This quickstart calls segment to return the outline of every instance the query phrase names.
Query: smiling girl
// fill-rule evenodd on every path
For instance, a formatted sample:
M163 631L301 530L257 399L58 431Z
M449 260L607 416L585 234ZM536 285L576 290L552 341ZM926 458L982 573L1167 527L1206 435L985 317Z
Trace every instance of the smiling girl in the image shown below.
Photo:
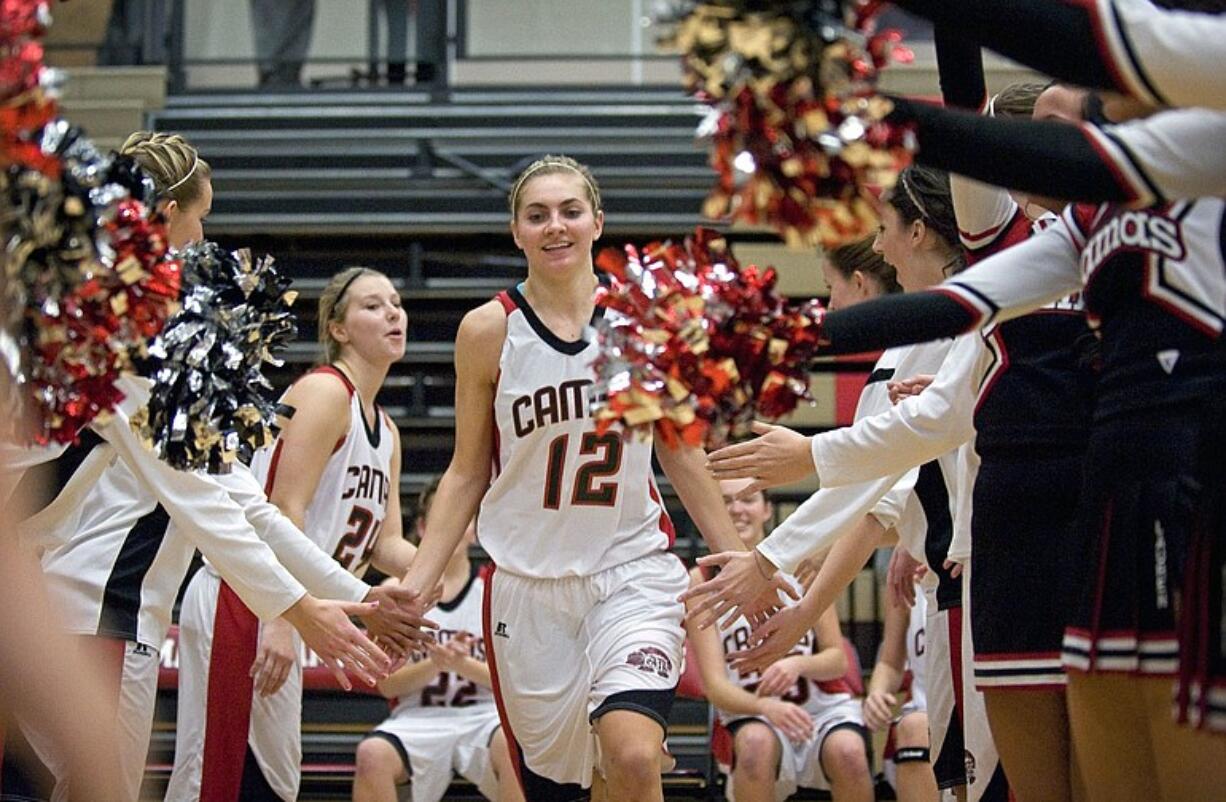
M589 169L566 157L547 156L533 163L518 178L510 195L511 231L529 266L526 280L465 316L456 339L456 446L426 524L429 533L405 580L408 588L433 588L479 505L479 539L496 564L485 595L485 641L495 697L526 799L567 800L585 797L594 773L605 776L610 799L662 800L660 772L666 723L681 670L684 610L676 598L688 581L682 562L667 552L675 535L652 475L652 442L615 429L599 433L588 415L596 347L587 329L600 313L592 298L598 282L590 252L605 224L599 191ZM658 449L659 462L712 548L743 549L722 503L719 488L706 472L700 448Z

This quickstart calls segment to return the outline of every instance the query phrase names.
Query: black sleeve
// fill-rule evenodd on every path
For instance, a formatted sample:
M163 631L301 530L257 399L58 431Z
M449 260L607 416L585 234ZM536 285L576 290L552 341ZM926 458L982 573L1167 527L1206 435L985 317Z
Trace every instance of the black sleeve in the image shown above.
M979 46L945 26L938 26L934 32L934 38L940 86L945 105L979 112L986 103L987 93L982 58Z
M927 291L884 296L826 315L823 325L823 337L829 344L821 349L821 356L874 352L892 347L954 337L964 333L974 327L978 321L971 309L944 293Z
M888 119L892 122L915 124L919 150L915 158L919 162L994 185L1048 197L1087 202L1131 202L1135 193L1111 168L1110 163L1096 150L1080 127L1063 122L981 117L977 114L940 108L931 104L893 97L895 109Z
M1092 88L1128 91L1113 80L1111 70L1096 46L1096 31L1090 3L1062 2L1058 0L893 0L897 6L933 22L938 28L947 27L974 42L1054 77Z

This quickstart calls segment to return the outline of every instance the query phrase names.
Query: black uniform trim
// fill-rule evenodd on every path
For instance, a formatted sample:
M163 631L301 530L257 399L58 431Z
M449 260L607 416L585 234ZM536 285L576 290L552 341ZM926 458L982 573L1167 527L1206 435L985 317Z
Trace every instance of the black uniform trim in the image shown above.
M896 0L897 6L943 26L949 26L979 44L1049 75L1087 87L1128 91L1128 87L1117 85L1111 66L1097 47L1087 47L1087 43L1097 42L1095 20L1090 9L1079 3L1052 2L1036 3L1030 0Z
M961 580L954 578L944 565L952 539L952 516L950 511L949 496L942 469L936 460L921 465L915 487L915 492L924 511L927 522L927 534L925 540L925 552L929 568L939 579L937 591L938 609L945 610L961 606Z
M1156 87L1136 55L1134 47L1127 34L1126 28L1114 3L1110 3L1110 12L1115 23L1115 28L1123 45L1123 51L1138 78L1152 96L1158 100L1161 105L1169 105L1165 97Z
M927 291L914 293L888 295L828 314L823 321L823 336L829 344L821 350L822 356L872 352L903 345L955 337L977 326L980 318L966 306L944 292Z
M555 350L561 353L572 356L580 353L589 345L588 341L581 338L573 341L567 341L562 339L549 329L530 306L520 289L520 285L516 285L507 291L509 296L515 304L524 314L527 321L536 334L547 344ZM604 315L604 308L596 305L589 324L594 325Z
M1070 197L1089 202L1130 202L1134 200L1133 187L1117 178L1110 163L1098 153L1081 127L1055 121L988 117L898 97L890 97L895 106L888 119L897 123L914 123L919 150L915 157L918 162L999 186L1008 186L1027 193L1059 197ZM1076 51L1080 55L1086 51L1082 46Z
M895 368L876 368L869 376L865 385L891 380L895 374Z
M159 504L153 510L136 521L124 540L105 585L97 633L101 636L115 637L135 641L137 637L142 587L146 576L161 547L170 519L164 508Z

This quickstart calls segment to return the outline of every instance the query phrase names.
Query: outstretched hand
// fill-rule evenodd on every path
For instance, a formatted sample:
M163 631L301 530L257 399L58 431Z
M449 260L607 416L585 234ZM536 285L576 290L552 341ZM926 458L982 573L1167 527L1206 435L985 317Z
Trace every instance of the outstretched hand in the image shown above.
M793 599L798 598L796 591L770 563L755 550L745 552L725 552L699 557L698 564L704 567L719 567L719 574L691 588L678 599L688 605L687 620L702 629L711 626L730 614L743 616L753 623L763 621L781 607L780 591Z
M731 652L728 656L730 666L741 675L767 671L771 666L789 654L793 648L815 624L816 618L801 604L787 607L752 628L749 648Z
M750 484L737 493L737 498L747 498L762 490L799 481L815 473L809 438L785 427L754 421L752 431L760 436L754 439L721 448L708 455L707 467L717 480L752 479Z
M887 585L892 603L909 608L915 605L915 583L919 581L927 571L927 566L914 558L904 549L896 546L891 557L887 574Z
M372 614L362 617L362 621L371 637L383 648L395 657L406 657L423 651L435 641L430 630L438 628L438 624L424 616L432 603L430 599L424 599L415 592L396 584L384 584L371 589L364 601L377 603L378 607Z
M379 607L378 603L320 600L307 595L283 614L296 628L304 641L330 670L344 690L352 690L352 684L346 674L346 669L352 672L362 681L373 687L377 681L386 677L391 665L389 657L350 620L350 616L365 617L372 615Z

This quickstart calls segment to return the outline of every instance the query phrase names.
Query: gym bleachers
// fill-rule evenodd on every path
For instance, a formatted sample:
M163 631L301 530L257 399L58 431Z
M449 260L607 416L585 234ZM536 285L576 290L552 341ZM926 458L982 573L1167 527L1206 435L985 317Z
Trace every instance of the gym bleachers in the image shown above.
M390 374L379 401L401 428L404 458L400 491L411 500L430 477L447 467L454 440L454 337L462 315L526 275L526 264L509 237L506 194L516 174L542 153L567 153L590 165L602 186L607 216L604 245L680 236L701 222L698 211L714 177L694 136L701 110L676 89L606 87L587 90L531 89L453 89L446 103L421 92L268 95L204 94L168 97L165 108L151 114L148 128L185 134L214 168L215 200L205 233L225 245L273 254L298 291L299 339L285 354L285 365L268 371L279 391L316 361L316 303L328 277L348 264L365 264L386 272L400 288L409 315L407 353ZM328 689L326 681L308 692L304 704L304 799L347 799L356 742L388 712L383 698ZM676 701L668 739L679 766L666 778L668 799L707 799L723 795L710 751L711 715L704 698L693 696ZM174 647L163 651L164 674L151 753L149 796L155 799L168 774L174 739ZM691 560L705 549L663 476L660 487L678 526L678 555ZM864 661L876 644L875 614L860 629L849 628ZM820 373L855 376L868 370L864 359L822 365ZM774 238L759 231L737 231L737 240L765 244ZM473 788L457 782L449 799L479 799ZM783 512L804 494L795 490L782 494Z

